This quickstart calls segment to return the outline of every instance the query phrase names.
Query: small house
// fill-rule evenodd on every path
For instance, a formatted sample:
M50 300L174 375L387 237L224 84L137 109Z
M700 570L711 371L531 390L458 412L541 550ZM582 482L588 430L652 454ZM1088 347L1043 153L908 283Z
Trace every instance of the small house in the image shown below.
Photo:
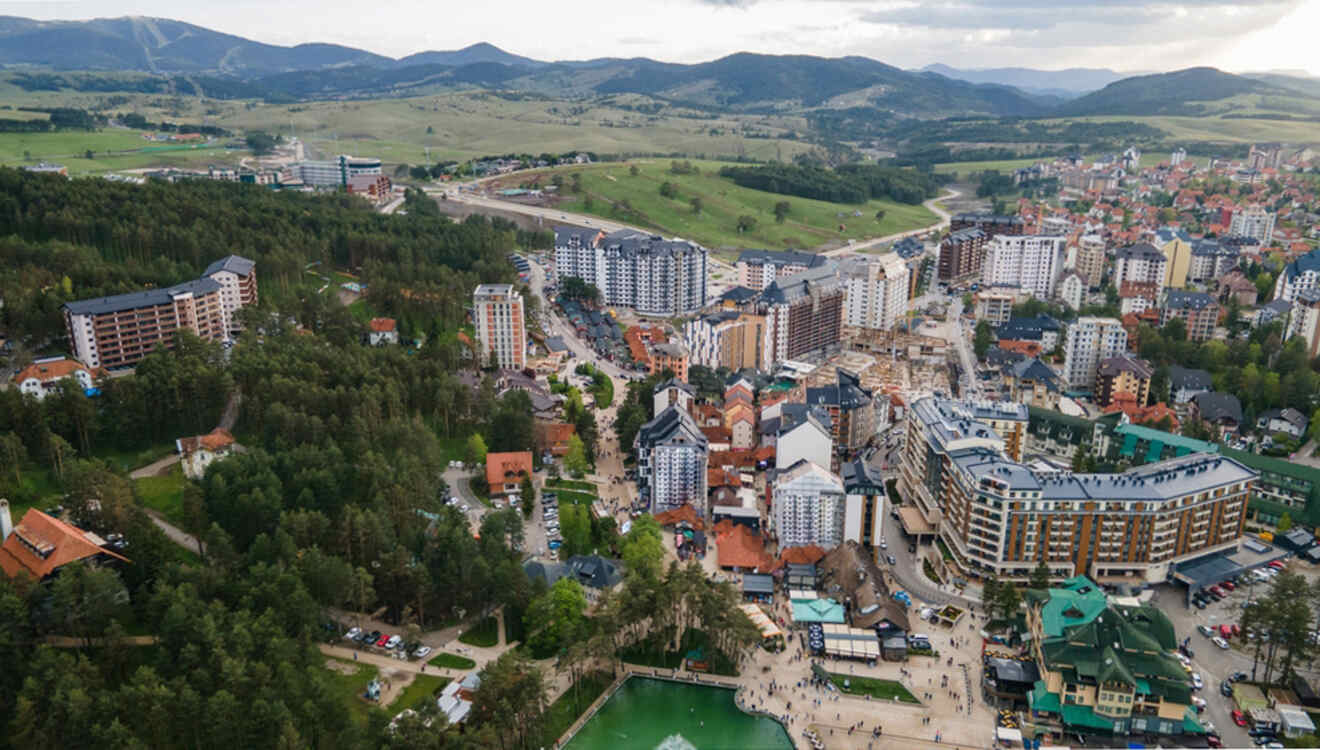
M233 454L237 445L232 434L222 428L218 428L204 435L176 439L176 450L181 456L180 462L185 477L198 480L202 479L209 464Z

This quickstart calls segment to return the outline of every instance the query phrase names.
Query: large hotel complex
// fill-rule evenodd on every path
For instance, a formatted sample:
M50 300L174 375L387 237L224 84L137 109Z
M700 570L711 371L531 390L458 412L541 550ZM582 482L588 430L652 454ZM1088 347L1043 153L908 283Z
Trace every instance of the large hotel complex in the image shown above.
M171 347L176 331L187 330L206 340L224 341L240 328L236 315L238 309L257 302L257 286L254 261L231 255L209 266L201 278L173 286L67 303L64 307L66 327L74 357L88 367L112 369L133 366L158 346Z
M928 396L913 403L909 416L898 483L899 494L915 506L904 519L905 525L936 534L946 543L956 565L970 575L1023 580L1042 559L1056 578L1085 574L1101 582L1155 583L1167 579L1172 564L1234 547L1243 533L1248 498L1259 475L1233 458L1212 454L1193 454L1115 474L1085 474L1034 468L1012 456L1009 447L1027 424L1027 409L1017 404L967 404Z

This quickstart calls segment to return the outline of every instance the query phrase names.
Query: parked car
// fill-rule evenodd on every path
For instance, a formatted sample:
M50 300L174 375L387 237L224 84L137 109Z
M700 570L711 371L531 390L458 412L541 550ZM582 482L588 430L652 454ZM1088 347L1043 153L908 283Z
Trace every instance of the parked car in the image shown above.
M1228 680L1221 682L1220 691L1222 696L1229 697L1233 697L1233 690L1232 683Z
M388 635L381 635L374 643L375 646L381 648L386 648L386 644L389 642L390 636Z
M431 647L423 645L418 647L413 653L414 658L421 659L426 659L432 651Z
M1240 710L1235 709L1230 713L1235 724L1240 727L1244 727L1248 724L1244 713Z
M1228 679L1231 682L1246 680L1250 677L1248 674L1242 671L1238 671L1230 675Z
M1222 748L1223 746L1222 741L1218 735L1207 734L1206 737L1207 747L1212 748Z
M1231 592L1231 591L1235 590L1236 586L1232 581L1227 580L1220 583L1219 585L1221 588Z
M351 640L356 640L360 636L362 632L361 628L357 627L353 627L343 635L344 639Z
M1230 648L1229 644L1226 640L1221 637L1216 637L1211 640L1217 647L1221 649L1226 650Z
M398 635L393 635L388 638L385 645L385 648L391 650L395 649L401 645L403 638Z
M896 558L892 555L888 555L887 560L888 564L892 566L896 565Z
M380 631L374 629L363 641L365 645L374 645L376 641L380 639L382 635Z
M1199 672L1193 672L1191 675L1191 682L1193 690L1199 690L1203 688L1204 684L1201 676Z

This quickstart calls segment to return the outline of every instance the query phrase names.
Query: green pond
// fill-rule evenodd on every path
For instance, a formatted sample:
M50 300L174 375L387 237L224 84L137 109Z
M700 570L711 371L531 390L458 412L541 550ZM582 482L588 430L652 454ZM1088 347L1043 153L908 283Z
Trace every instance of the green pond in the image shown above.
M734 690L634 677L623 684L569 743L566 750L719 750L723 749L758 750L790 750L793 746L783 727L772 719L743 713L734 702Z

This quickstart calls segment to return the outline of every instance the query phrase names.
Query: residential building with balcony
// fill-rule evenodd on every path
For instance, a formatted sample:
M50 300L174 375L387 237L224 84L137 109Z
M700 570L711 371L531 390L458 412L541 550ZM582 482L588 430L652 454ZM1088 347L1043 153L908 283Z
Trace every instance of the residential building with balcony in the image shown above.
M1068 388L1078 390L1090 390L1094 385L1099 364L1103 360L1119 356L1125 353L1127 348L1127 332L1119 320L1113 318L1081 317L1067 327L1064 348L1065 359L1062 378Z
M1167 325L1172 319L1180 319L1184 321L1188 340L1198 342L1208 341L1213 337L1215 328L1219 318L1220 307L1213 297L1205 292L1193 292L1171 289L1166 291L1161 308L1161 326Z
M890 330L902 321L907 311L909 284L909 268L898 254L890 253L882 256L853 260L843 265L841 273L846 292L844 310L845 325L857 328L881 330Z
M1025 235L995 235L987 245L982 267L981 282L984 286L1015 288L1024 293L1043 300L1051 299L1055 296L1056 285L1063 268L1066 238L1061 236Z
M1257 204L1252 205L1234 210L1230 224L1230 234L1239 236L1250 237L1259 241L1260 245L1268 245L1272 242L1276 215Z
M778 539L781 548L799 546L816 545L828 550L844 542L846 503L845 488L840 478L824 467L803 459L777 475L774 483L770 512L773 533Z
M157 348L172 348L176 332L187 330L206 340L220 342L228 336L229 330L221 299L221 284L208 277L173 286L95 299L66 303L63 309L70 347L75 358L93 370L97 368L116 369L134 366Z
M979 278L984 262L989 235L981 229L973 227L959 229L955 229L940 242L936 276L938 281L952 283L974 278Z
M689 504L705 514L707 506L708 441L690 415L672 404L640 428L634 442L637 457L639 498L653 515Z
M839 277L836 265L831 263L774 281L762 292L757 305L758 313L766 317L762 350L762 370L771 371L777 364L790 360L823 356L838 349L842 331L843 313L846 290Z
M950 419L953 408L929 396L910 408L898 484L900 495L914 502L944 541L958 570L979 578L992 574L1003 580L1025 580L1037 564L1043 560L1057 579L1085 573L1103 582L1143 585L1165 580L1176 563L1234 547L1243 533L1247 501L1257 481L1257 473L1238 461L1215 454L1195 454L1132 469L1120 474L1083 474L1038 470L1004 454L1004 440L988 425L974 419Z
M1115 256L1114 286L1120 288L1126 283L1151 284L1162 287L1166 274L1168 260L1159 250L1149 243L1139 243L1118 249Z
M1115 396L1122 393L1131 394L1138 405L1144 406L1149 402L1150 386L1154 370L1148 361L1125 355L1103 359L1098 366L1095 394L1095 402L1102 408L1108 407L1114 400Z
M755 290L763 290L776 280L824 265L829 259L825 256L814 253L790 250L779 251L755 249L742 251L735 263L740 286Z
M836 372L836 381L833 385L807 388L805 398L807 406L822 409L829 414L832 428L832 440L835 451L840 455L850 455L864 447L876 432L875 404L872 393L862 388L859 376L838 368Z
M479 353L483 360L492 354L501 369L520 370L526 367L527 339L524 315L524 302L521 294L510 284L481 284L475 290L473 296L473 320L479 344Z
M243 307L256 305L258 301L258 292L254 261L235 255L229 255L207 267L201 276L214 280L221 285L220 300L228 332L232 336L237 335L243 329L236 313Z
M568 277L578 278L598 288L603 304L631 308L641 315L669 317L692 314L703 308L707 301L708 251L699 245L680 239L669 240L634 230L621 230L607 235L601 232L561 226L555 229L555 271L558 284Z
M721 310L686 321L683 328L683 340L690 353L690 363L714 369L725 368L734 371L760 368L764 361L762 348L765 337L765 316L733 310Z

